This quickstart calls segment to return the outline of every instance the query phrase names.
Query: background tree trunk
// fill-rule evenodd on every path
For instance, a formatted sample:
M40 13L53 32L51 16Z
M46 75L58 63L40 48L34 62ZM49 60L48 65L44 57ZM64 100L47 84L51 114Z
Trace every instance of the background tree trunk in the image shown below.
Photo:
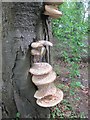
M31 47L30 46L33 41L36 41L44 39L45 40L51 40L52 35L50 30L50 22L47 17L42 14L40 14L44 11L44 6L42 2L36 3L22 3L16 2L18 3L2 3L2 12L3 18L2 22L3 32L3 50L2 48L3 54L3 76L2 76L4 84L3 85L2 97L3 101L3 107L2 105L3 111L3 118L14 118L16 117L16 113L19 112L21 116L21 118L48 118L49 116L49 112L50 112L48 108L39 107L36 103L36 99L34 98L34 94L37 88L36 87L32 82L30 73L28 72L33 62L33 58L30 54ZM49 50L44 57L43 61L50 62L50 48Z

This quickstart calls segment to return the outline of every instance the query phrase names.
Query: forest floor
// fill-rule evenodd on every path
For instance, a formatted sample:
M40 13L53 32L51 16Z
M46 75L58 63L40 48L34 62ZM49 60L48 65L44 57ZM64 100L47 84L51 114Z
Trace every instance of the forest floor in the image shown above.
M54 54L53 58L54 56L53 65L55 72L56 70L57 75L57 79L55 81L55 85L63 91L64 95L64 97L61 103L60 103L56 106L51 108L51 114L52 118L65 118L63 117L68 118L88 118L88 88L89 90L88 85L88 63L86 62L80 62L79 66L80 76L78 76L74 79L77 79L75 80L81 83L81 86L80 87L76 87L72 88L71 89L70 84L72 81L73 80L68 77L69 75L70 74L67 66L69 65L58 57L58 52L60 51L56 50L58 48L55 48L53 55ZM72 89L74 90L73 93L73 95L70 94L70 90L72 93Z

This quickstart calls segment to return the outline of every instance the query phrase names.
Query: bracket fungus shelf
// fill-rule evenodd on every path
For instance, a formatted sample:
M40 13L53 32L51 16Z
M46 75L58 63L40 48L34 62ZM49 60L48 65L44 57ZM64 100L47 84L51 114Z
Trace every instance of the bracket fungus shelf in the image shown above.
M31 45L32 48L31 53L34 57L34 63L30 69L29 72L33 75L32 78L32 82L37 86L38 90L35 92L34 97L37 99L36 102L39 106L44 107L51 107L56 105L63 100L63 92L54 85L54 81L56 78L56 74L53 70L52 66L48 63L44 62L42 62L42 58L45 54L47 50L48 52L48 47L52 47L54 45L51 42L43 40L39 40L41 41L33 42ZM61 0L45 0L45 10L43 14L46 15L50 16L51 18L55 18L55 19L60 17L61 15L62 17L62 11L61 13L58 9L58 5L63 3L63 1Z
M39 106L44 107L51 107L56 105L60 102L62 101L63 97L63 92L54 85L54 81L56 78L56 74L53 70L52 66L48 63L39 61L39 62L34 61L33 65L32 66L29 71L32 75L32 82L37 86L38 90L35 92L34 97L37 99L36 102ZM33 42L31 45L32 48L31 53L34 57L38 58L35 56L39 56L41 57L45 55L46 49L45 51L46 47L50 46L54 46L53 45L51 42L43 40L40 41L36 42ZM43 51L42 49L43 47Z
M63 99L63 92L59 89L57 89L56 93L52 95L49 95L40 99L37 99L36 103L40 106L43 107L52 107L56 105L62 101Z
M40 85L42 86L38 86L37 85L38 89L34 95L35 98L40 99L45 97L46 96L51 95L56 93L56 88L54 84L55 83L48 83L50 84Z
M45 74L40 76L41 75L35 76L37 75L33 75L32 80L32 82L36 85L42 85L47 84L53 82L56 78L56 73L54 71L50 71L52 72L49 72L49 74Z
M44 14L47 15L48 15L52 18L60 18L58 17L62 16L62 12L59 11L58 8L54 8L53 6L49 5L45 5L45 10Z
M34 63L32 68L30 69L30 73L32 73L34 75L42 75L46 74L52 70L52 66L47 63L39 62L41 63Z
M45 0L45 10L43 14L46 15L50 16L52 18L56 19L60 17L61 15L62 17L62 12L58 10L58 6L64 2L61 0Z

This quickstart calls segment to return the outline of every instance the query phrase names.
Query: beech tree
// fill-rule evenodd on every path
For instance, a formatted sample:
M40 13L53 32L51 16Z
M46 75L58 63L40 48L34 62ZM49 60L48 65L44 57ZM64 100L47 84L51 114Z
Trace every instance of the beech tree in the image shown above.
M15 118L17 113L19 113L21 118L48 118L50 112L48 108L39 107L36 103L36 99L34 98L34 94L37 88L36 87L32 82L31 79L32 76L29 72L29 70L32 65L33 61L33 57L30 52L31 50L31 43L40 40L45 40L49 41L52 39L51 28L51 24L50 20L47 16L43 15L44 7L44 3L42 2L3 2L2 5L2 29L3 27L2 34L2 52L3 59L2 57L3 64L2 67L3 75L2 77L3 81L2 96L3 104L2 106L3 118ZM50 63L50 48L46 53L43 59L43 61Z

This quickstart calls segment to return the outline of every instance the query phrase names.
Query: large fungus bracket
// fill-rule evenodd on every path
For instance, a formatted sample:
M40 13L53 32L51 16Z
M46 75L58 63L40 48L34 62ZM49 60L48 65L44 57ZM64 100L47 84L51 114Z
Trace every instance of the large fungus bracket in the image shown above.
M60 102L61 102L61 101L63 98L63 92L59 89L57 89L53 82L54 82L54 81L56 78L56 74L53 70L52 66L48 63L44 62L41 61L42 57L45 55L46 47L52 46L54 45L50 42L49 41L41 40L42 41L35 42L34 41L31 45L32 48L31 53L34 57L34 63L32 67L30 68L29 72L33 75L32 78L32 82L37 86L38 90L35 92L34 97L37 99L36 102L39 106L44 107L50 107L54 106Z
M31 45L32 49L31 51L31 55L35 56L34 57L34 63L32 67L30 68L29 72L33 75L32 78L32 82L37 86L38 90L35 92L34 97L37 99L36 102L39 106L44 107L51 107L56 105L63 100L63 92L54 85L54 81L56 78L56 74L53 69L51 65L49 63L43 62L42 61L43 56L47 53L45 52L48 51L48 47L52 47L54 45L51 42L43 40L39 40L41 41L33 42ZM45 10L43 14L46 15L50 16L51 18L55 18L55 19L60 17L61 15L62 17L62 12L58 11L58 4L60 4L64 1L60 0L57 0L57 3L56 0L49 0L49 3L48 0L46 0L45 3Z

